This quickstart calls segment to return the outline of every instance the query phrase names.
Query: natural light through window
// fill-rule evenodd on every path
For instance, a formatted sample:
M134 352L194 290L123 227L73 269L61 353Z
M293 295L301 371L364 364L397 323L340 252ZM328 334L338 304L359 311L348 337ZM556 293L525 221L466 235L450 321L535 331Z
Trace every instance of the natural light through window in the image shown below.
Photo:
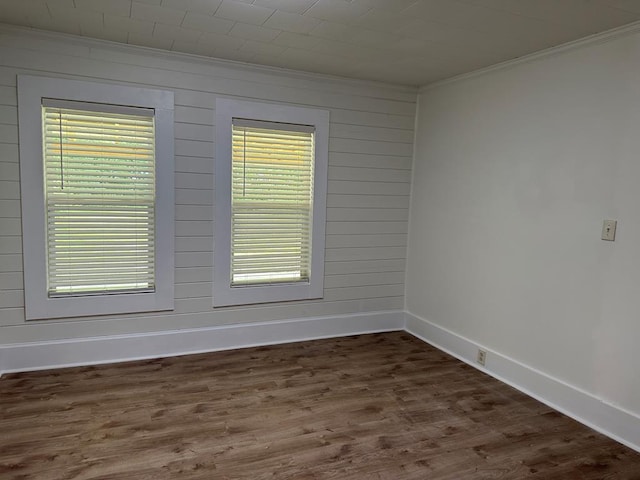
M216 135L213 276L213 305L217 307L322 298L324 291L324 267L328 154L329 112L313 108L224 98L217 98L215 110Z
M313 203L314 127L237 119L233 119L232 171L231 286L299 282L308 282L310 277L310 255Z
M47 288L49 296L82 295L135 292L153 292L155 288L155 175L154 118L152 109L130 108L108 108L98 105L43 99L43 136L47 240Z

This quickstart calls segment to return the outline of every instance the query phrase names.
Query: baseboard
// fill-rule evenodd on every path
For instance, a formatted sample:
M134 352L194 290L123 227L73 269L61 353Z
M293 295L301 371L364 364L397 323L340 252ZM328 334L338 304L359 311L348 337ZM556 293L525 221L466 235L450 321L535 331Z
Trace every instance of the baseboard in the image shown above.
M405 330L411 334L580 422L635 450L640 452L640 417L608 403L586 392L473 342L417 316L399 310L243 324L127 335L108 336L27 343L0 346L0 375L6 373L110 363L217 351L257 346L389 331ZM486 364L483 368L475 362L478 347L487 350Z
M377 312L276 321L148 333L25 343L0 346L0 374L58 368L110 363L218 351L255 346L287 343L325 338L389 331L402 330L404 325L404 311L393 311Z
M635 450L640 452L640 417L604 401L591 394L501 354L487 349L483 346L410 313L405 312L405 330L435 347L515 388L560 412L605 435ZM487 351L486 362L484 367L475 362L478 348L482 348Z

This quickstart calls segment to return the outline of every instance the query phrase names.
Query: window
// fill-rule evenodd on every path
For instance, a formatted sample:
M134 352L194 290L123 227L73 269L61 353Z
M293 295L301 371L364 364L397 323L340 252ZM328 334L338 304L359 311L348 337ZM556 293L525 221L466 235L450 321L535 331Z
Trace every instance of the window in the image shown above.
M231 206L232 227L231 238L231 286L301 282L308 282L310 278L310 241L313 200L313 159L314 131L312 127L232 119L232 183Z
M217 135L215 185L216 192L214 264L214 306L296 300L323 297L324 246L328 144L328 111L226 99L216 101L216 125Z
M39 77L19 76L20 150L23 217L23 247L24 251L26 319L51 318L173 309L173 94L169 92Z
M155 159L153 110L107 113L92 105L43 99L43 135L47 241L47 291L49 296L101 294L122 292L153 291L155 287L154 265L155 221Z

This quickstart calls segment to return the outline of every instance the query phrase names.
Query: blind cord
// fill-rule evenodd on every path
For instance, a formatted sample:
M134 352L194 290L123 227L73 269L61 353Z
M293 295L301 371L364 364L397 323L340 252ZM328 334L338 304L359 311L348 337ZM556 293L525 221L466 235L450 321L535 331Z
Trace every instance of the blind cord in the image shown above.
M246 128L243 132L243 197L247 196L246 195Z
M60 170L61 186L61 190L64 190L64 180L63 157L63 148L62 125L62 112L59 112L59 134L60 140L59 138L60 144Z

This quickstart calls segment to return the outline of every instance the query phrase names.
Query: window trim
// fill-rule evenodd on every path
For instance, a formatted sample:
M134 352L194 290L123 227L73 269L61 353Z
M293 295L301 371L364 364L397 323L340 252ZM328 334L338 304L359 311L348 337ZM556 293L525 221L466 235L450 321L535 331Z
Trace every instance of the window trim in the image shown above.
M21 176L22 224L25 297L25 315L27 320L128 313L152 311L173 310L174 304L174 94L170 91L19 74L18 82L19 144ZM155 109L156 136L155 140L156 150L156 288L154 293L129 293L66 297L48 297L46 283L47 255L45 205L43 177L43 150L41 106L42 98L49 98L101 104L148 108Z
M215 201L214 219L213 280L213 307L277 302L322 298L324 289L324 269L328 152L329 111L303 107L238 100L219 97L216 101L216 151L214 177ZM233 118L314 126L315 131L314 186L313 218L311 241L311 277L309 282L284 284L260 285L251 285L231 287L230 281L231 231L231 183L232 167L231 163L232 125Z

